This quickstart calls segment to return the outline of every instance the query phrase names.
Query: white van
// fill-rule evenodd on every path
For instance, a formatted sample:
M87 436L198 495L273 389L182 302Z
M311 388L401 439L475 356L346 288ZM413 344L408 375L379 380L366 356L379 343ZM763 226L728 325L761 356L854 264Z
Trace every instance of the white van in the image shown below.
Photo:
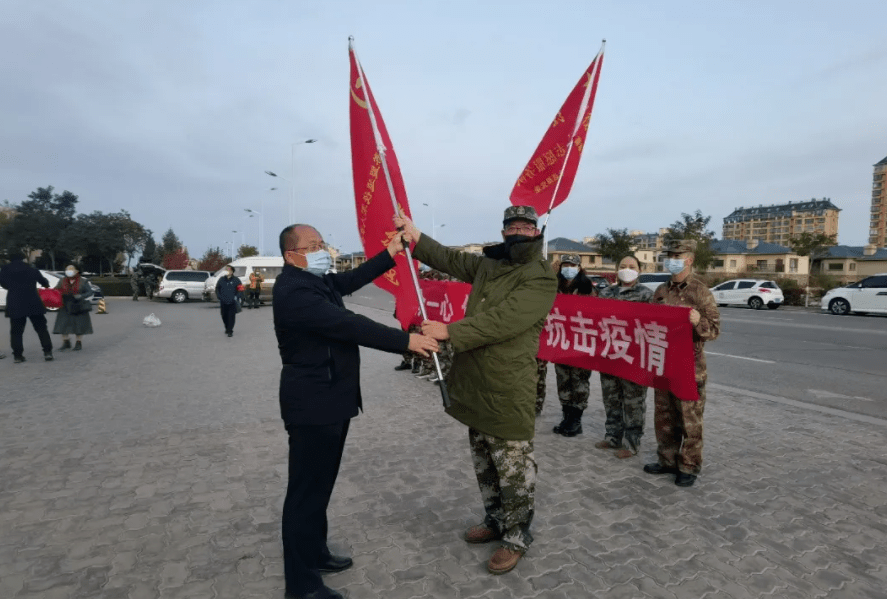
M264 277L259 301L271 301L272 289L276 278L282 271L284 264L283 258L279 256L252 256L254 257L239 258L220 269L206 280L204 287L204 299L216 301L215 288L219 277L225 276L225 267L230 266L234 268L234 276L239 278L245 289L249 288L249 275L254 272L260 272Z

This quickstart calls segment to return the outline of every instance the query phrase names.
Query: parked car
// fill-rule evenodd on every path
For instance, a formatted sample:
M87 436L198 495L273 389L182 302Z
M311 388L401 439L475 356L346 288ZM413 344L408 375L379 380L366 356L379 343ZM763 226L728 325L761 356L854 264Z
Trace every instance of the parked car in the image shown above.
M669 281L671 277L670 273L641 273L638 278L638 283L645 286L652 291L655 291L661 284Z
M203 295L204 283L212 274L208 271L186 270L169 270L164 273L158 285L156 296L167 299L171 302L182 303L191 298L201 299Z
M768 280L746 279L737 279L724 282L710 289L718 306L735 305L746 305L753 309L760 309L765 306L771 310L779 308L784 302L784 294L775 282Z
M240 279L246 289L249 285L249 275L253 272L260 272L264 277L260 298L260 302L271 301L272 289L277 276L282 272L284 264L283 258L278 256L254 256L252 257L240 258L230 263L234 270L234 275ZM216 301L215 288L218 278L225 275L225 267L223 267L205 281L203 295L206 300Z
M591 281L594 288L598 289L602 289L607 287L611 284L605 277L598 275L587 275Z
M41 274L46 278L52 289L57 284L61 277L57 276L54 272L41 270ZM0 307L5 311L6 307L8 291L0 286ZM47 308L51 311L57 311L59 308ZM38 283L37 287L38 289L42 288Z
M821 298L821 309L826 310L836 315L844 315L852 313L887 313L887 272L868 277L858 282L843 287L830 290Z

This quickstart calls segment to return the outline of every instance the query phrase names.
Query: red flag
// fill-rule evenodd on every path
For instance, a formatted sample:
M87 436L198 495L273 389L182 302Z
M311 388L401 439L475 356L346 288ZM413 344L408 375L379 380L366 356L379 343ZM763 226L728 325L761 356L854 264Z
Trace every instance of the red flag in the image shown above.
M367 257L372 257L386 248L396 232L392 219L395 213L394 205L383 166L383 160L386 162L398 208L411 218L407 197L396 156L385 126L376 104L368 82L359 65L353 47L349 42L350 68L350 122L353 176L359 234ZM405 330L411 322L419 322L415 315L419 312L417 294L410 282L411 277L407 259L402 253L395 258L397 266L375 280L376 285L394 295L396 299L396 315ZM376 125L374 130L373 117Z
M571 189L585 143L603 59L603 47L558 112L532 157L518 179L511 193L510 200L513 205L532 205L540 216L566 200Z

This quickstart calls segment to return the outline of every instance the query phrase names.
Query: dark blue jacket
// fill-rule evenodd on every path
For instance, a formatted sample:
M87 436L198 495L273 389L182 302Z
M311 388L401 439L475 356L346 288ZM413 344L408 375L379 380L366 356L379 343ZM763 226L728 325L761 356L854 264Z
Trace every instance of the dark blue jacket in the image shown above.
M37 283L48 288L50 283L39 271L20 260L14 260L0 269L0 286L8 290L5 314L8 318L20 318L44 314L47 310L44 306L37 291Z
M216 286L216 294L221 304L234 304L237 298L242 295L242 292L238 292L237 289L242 284L239 278L235 276L229 278L225 275L222 275L218 280Z
M274 324L283 366L280 381L280 398L281 416L286 424L307 425L331 424L355 417L362 405L359 381L360 360L358 345L401 354L409 347L409 335L404 331L384 325L345 309L342 297L356 291L393 267L395 263L386 250L356 269L338 274L327 274L321 277L289 265L284 266L273 287L273 308Z

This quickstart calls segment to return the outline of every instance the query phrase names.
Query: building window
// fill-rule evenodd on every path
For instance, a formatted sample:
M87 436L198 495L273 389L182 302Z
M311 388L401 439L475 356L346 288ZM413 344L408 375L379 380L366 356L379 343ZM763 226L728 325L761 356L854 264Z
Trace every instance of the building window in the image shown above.
M735 259L731 259L730 261L729 259L729 264L730 268L735 268L737 264L737 262Z
M724 260L722 259L714 259L713 262L713 266L716 268L723 268L724 264Z
M851 271L855 271L856 269L856 264L857 263L853 262L849 264L849 270Z
M828 270L831 271L840 271L844 270L843 265L843 263L829 263L828 266Z

